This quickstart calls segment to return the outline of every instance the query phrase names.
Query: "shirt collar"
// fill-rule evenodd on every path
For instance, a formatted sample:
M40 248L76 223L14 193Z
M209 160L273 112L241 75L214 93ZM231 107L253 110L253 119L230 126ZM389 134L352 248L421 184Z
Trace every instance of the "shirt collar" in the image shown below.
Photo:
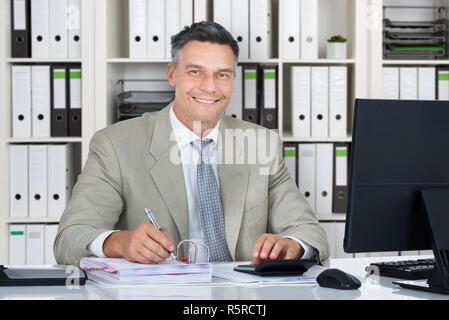
M173 104L170 109L170 120L176 140L178 144L179 148L181 148L186 145L191 143L191 142L201 138L184 125L176 116L173 110ZM209 133L204 139L212 139L215 144L218 144L218 131L220 120L219 120L216 125Z

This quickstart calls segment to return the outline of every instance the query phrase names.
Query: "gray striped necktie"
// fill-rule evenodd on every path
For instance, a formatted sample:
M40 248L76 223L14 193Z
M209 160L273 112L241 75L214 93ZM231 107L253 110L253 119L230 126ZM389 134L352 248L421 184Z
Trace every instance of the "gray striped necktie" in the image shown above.
M192 146L200 153L200 159L197 168L197 196L200 213L203 232L206 244L210 250L210 261L214 262L233 261L227 245L224 221L221 198L217 180L210 162L207 146L213 141L210 139L201 140L199 139L192 142Z

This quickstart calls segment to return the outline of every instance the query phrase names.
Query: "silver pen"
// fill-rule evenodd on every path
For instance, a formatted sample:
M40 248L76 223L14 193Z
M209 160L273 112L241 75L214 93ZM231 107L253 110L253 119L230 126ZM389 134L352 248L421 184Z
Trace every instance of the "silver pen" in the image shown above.
M161 231L161 227L160 227L151 210L147 208L144 209L144 210L147 216L150 221L157 229ZM176 258L172 251L168 251L170 255L173 260L176 260Z

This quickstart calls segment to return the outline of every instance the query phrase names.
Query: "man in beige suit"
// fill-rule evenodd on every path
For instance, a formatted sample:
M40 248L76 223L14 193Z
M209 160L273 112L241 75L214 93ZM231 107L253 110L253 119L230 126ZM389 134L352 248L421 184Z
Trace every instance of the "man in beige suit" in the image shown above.
M280 138L270 130L222 114L230 102L238 53L238 45L226 29L213 22L200 22L186 28L172 38L172 60L167 69L168 82L175 87L175 101L158 113L145 113L142 117L117 123L99 131L92 138L87 162L73 190L72 197L61 219L54 249L58 264L79 264L80 258L88 256L124 257L129 260L144 263L157 263L169 258L168 251L174 251L177 243L185 239L195 239L206 243L214 251L225 252L214 261L251 261L255 263L270 259L314 258L321 264L329 255L329 248L325 234L307 203L290 177L284 163ZM158 230L148 220L143 208L150 208L162 229ZM250 160L257 153L257 160ZM251 148L257 144L257 152Z

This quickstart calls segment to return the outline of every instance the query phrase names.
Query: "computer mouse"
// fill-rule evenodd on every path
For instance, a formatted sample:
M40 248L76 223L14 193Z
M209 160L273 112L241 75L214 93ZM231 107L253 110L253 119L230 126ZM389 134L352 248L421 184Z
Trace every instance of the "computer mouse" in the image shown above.
M361 282L357 278L338 269L331 268L325 270L319 274L317 278L317 282L320 286L325 287L344 290L348 290L357 289L361 286Z

